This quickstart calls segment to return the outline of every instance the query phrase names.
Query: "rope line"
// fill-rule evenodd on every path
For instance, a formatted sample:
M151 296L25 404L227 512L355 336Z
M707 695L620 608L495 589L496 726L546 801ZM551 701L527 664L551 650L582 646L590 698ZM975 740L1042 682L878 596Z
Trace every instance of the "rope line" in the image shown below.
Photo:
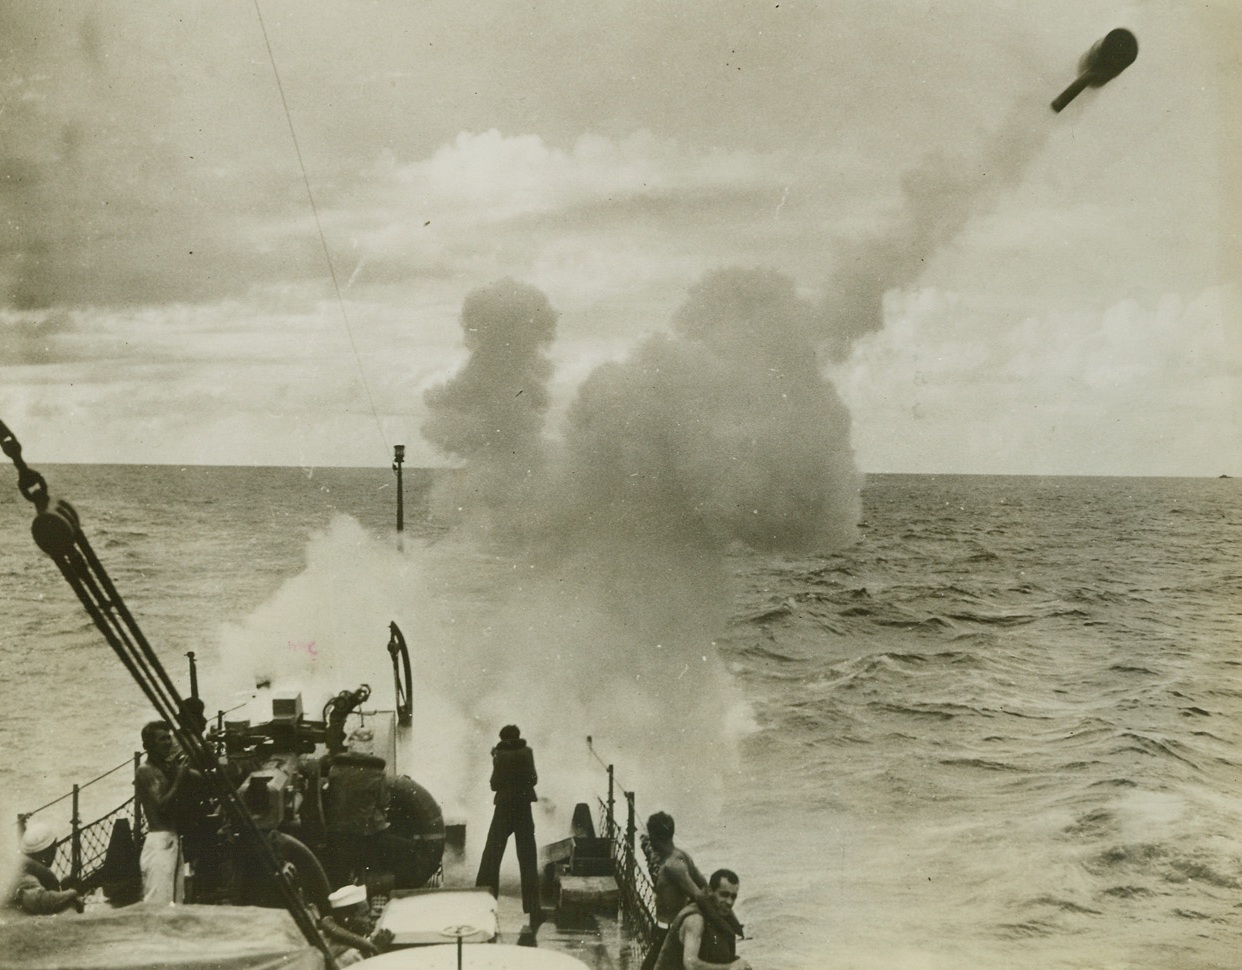
M253 0L256 13L260 26L301 173L308 200L338 304L366 397L380 437L386 451L388 444L371 390L368 384L336 271L334 266L310 183L309 178L285 93L258 0Z
M613 779L621 795L620 802L624 802L626 792L635 792L635 789L627 787L622 781L614 765L610 765L601 758L594 747L594 741L592 736L587 736L587 743L590 753L601 766L606 769L612 769ZM636 817L635 821L637 829L645 834L646 830L644 822ZM606 802L606 798L600 798L601 804Z
M79 792L124 768L133 765L134 761L131 757L100 775L78 786ZM31 817L72 796L72 790L35 809L21 813L25 817Z

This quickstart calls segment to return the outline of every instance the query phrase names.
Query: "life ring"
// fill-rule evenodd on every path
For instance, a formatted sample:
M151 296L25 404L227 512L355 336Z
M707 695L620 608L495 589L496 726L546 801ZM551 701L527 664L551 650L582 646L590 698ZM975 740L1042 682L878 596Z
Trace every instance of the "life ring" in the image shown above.
M403 881L411 883L397 888L420 888L439 870L442 861L445 841L445 823L440 807L432 795L422 786L408 776L402 775L391 780L389 787L389 802L386 814L392 833L410 842L413 847L413 858Z

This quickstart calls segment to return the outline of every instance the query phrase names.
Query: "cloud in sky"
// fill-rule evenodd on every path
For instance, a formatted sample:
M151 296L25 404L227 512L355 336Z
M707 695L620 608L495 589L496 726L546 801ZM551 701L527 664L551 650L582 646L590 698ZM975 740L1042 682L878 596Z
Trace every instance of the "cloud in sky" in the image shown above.
M1230 458L1232 446L1220 439L1220 415L1238 415L1242 402L1237 376L1242 368L1242 346L1236 326L1239 312L1236 290L1215 286L1188 300L1170 296L1152 305L1127 299L1102 312L1055 312L1030 317L982 342L977 337L989 321L958 294L925 288L889 306L887 328L862 340L851 362L835 371L843 395L855 412L873 416L860 445L883 467L925 472L942 470L945 455L967 452L980 456L974 470L981 473L1082 474L1081 455L1092 453L1092 474L1132 474L1137 467L1152 475L1218 475ZM960 387L970 386L969 409L964 409ZM904 438L894 437L891 429L903 429ZM1026 430L1014 435L1015 423Z
M1229 380L1239 338L1229 118L1239 70L1220 42L1239 15L1219 3L1200 13L1175 4L1014 6L901 2L759 7L753 4L592 5L547 2L488 11L446 3L345 6L315 13L275 0L261 6L317 209L311 210L253 4L119 3L39 14L18 6L0 13L6 58L0 89L0 414L43 459L377 464L396 440L408 444L414 463L440 460L419 432L427 417L422 392L447 380L468 360L458 323L467 294L506 278L539 289L558 313L546 428L559 437L579 386L600 363L620 361L652 333L670 333L691 288L715 270L778 271L819 311L820 350L850 407L863 469L1209 472L1242 464L1238 409L1204 389ZM1140 36L1140 58L1123 76L1054 117L1047 108L1088 44L1122 21ZM1123 306L1143 340L1083 339L1108 330ZM1152 427L1191 427L1176 449L1152 448ZM1184 361L1143 384L1156 345ZM1091 353L1105 353L1114 381L1085 380ZM316 214L344 297L343 313L326 270ZM934 414L952 414L960 433L928 436ZM919 310L928 292L954 301L955 312ZM1044 418L1055 402L1062 417L1052 435Z

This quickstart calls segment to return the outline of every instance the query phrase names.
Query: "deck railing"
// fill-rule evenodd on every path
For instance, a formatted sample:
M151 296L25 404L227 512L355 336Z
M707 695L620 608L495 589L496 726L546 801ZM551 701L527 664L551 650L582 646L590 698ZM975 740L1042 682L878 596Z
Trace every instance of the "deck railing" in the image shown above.
M640 864L636 847L637 823L634 791L623 791L626 807L624 828L620 823L616 809L616 782L614 766L607 764L608 782L607 799L599 799L600 827L604 836L610 843L614 875L619 889L621 916L626 933L645 951L652 944L655 922L655 902L654 887L645 864Z
M128 767L134 775L142 762L142 752L135 752L133 756L85 783L73 786L71 791L36 809L17 814L18 832L23 832L29 820L44 813L67 799L71 799L69 834L57 840L56 850L51 869L63 883L79 888L84 894L99 887L104 876L104 866L116 823L123 819L128 827L130 840L136 852L140 850L145 836L145 826L140 805L132 796L113 810L84 825L81 820L81 794L83 790ZM251 698L228 710L219 711L215 717L222 731L225 717L250 703ZM193 656L191 652L191 676L193 680ZM57 830L63 826L52 824Z
M32 811L18 814L17 819L19 832L24 831L29 821L37 816L44 817L54 807L70 799L69 834L57 839L51 869L64 884L76 887L84 896L100 887L105 877L105 864L117 821L124 820L135 846L140 846L144 828L140 808L132 796L110 811L95 819L84 823L81 817L81 798L83 790L127 767L135 772L141 761L141 753L135 753L132 757L84 784L75 784L70 792ZM47 820L55 830L63 827L54 822Z

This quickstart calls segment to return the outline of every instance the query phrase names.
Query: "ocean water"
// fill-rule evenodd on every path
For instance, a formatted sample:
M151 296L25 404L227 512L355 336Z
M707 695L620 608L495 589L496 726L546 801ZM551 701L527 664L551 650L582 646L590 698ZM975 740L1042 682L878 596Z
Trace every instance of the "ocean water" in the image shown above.
M406 472L406 535L394 535L395 478L389 469L46 466L53 494L75 503L90 541L171 674L186 689L186 652L196 652L209 710L235 702L258 674L294 672L306 685L385 687L387 624L397 613L415 658L416 727L429 739L415 773L477 832L488 816L483 765L497 710L515 708L540 757L541 790L551 792L538 835L552 842L569 798L587 799L607 760L636 795L640 815L669 806L678 818L678 839L706 870L726 865L741 874L742 953L756 968L1221 968L1238 966L1242 929L1242 486L1235 480L870 475L857 540L843 550L794 558L733 551L727 558L727 618L671 664L585 633L583 610L497 611L498 590L528 589L512 575L530 565L427 521L428 472ZM0 494L1 787L6 812L33 809L127 759L149 709L59 576L28 537L29 507L12 487ZM83 816L100 814L128 794L124 770L83 791ZM626 718L652 725L626 735Z

